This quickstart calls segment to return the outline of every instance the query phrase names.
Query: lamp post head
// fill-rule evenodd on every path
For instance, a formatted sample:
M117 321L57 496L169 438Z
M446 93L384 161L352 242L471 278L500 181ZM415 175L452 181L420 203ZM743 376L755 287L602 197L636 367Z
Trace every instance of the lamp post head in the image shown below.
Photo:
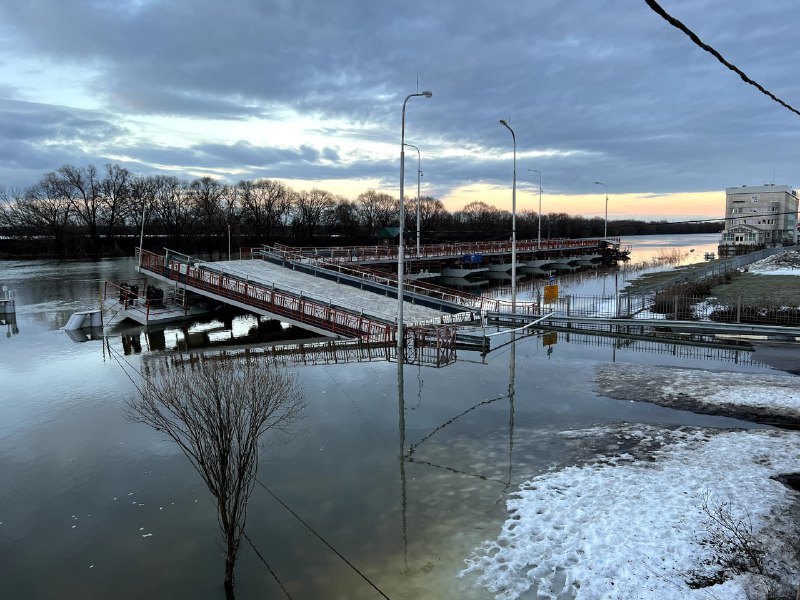
M508 129L511 133L515 144L515 135L514 131L505 119L501 119L500 118L499 123Z
M422 91L424 92L420 92L419 95L424 96L428 98L431 98L433 94L432 95L432 91Z
M594 184L601 185L607 185L604 183L599 181L595 181Z

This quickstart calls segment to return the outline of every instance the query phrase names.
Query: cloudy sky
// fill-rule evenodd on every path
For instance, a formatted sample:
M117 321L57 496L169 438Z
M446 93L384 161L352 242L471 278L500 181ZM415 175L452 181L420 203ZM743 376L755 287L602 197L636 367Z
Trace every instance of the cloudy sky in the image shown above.
M423 193L443 199L451 211L480 199L511 210L512 138L497 120L506 118L517 135L518 210L538 209L538 170L542 175L542 211L604 216L604 181L609 192L609 219L722 217L725 187L769 183L799 185L800 118L749 86L638 0L0 0L0 186L23 189L59 166L118 163L139 174L164 173L187 179L207 175L229 182L265 177L283 180L296 189L319 187L352 199L369 188L398 194L401 109L406 95L432 89L434 98L410 98L406 113L406 141L421 148ZM662 6L759 83L793 106L800 106L800 4L795 0L744 3L727 0L661 0ZM416 195L417 154L408 150L406 194Z

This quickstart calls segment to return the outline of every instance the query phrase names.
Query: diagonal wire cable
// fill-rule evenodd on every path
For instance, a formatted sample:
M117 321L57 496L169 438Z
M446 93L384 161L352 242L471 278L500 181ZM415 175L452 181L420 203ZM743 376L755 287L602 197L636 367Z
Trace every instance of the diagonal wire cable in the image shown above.
M243 529L239 528L243 536L275 580L281 588L285 596L290 600L292 600L292 597L282 582L258 549L250 538Z
M240 526L241 533L277 583L280 587L286 597L290 600L293 600L291 595L283 583L247 534ZM129 378L140 394L142 393L138 385L131 376L129 372L122 363L120 359L131 369L140 375L144 379L144 374L127 360L127 358L120 354L119 351L112 347L108 344L109 353L114 359L125 374Z
M646 4L655 12L670 24L684 33L698 46L715 57L721 63L729 69L736 73L743 81L753 86L761 92L779 104L796 114L800 116L800 110L795 108L749 77L747 74L724 58L721 53L711 46L703 42L696 33L695 33L679 20L668 13L654 0L645 0Z
M352 569L356 573L381 595L385 600L390 600L388 596L374 583L352 563L327 541L320 534L304 520L300 516L261 481L257 477L255 481L293 516Z

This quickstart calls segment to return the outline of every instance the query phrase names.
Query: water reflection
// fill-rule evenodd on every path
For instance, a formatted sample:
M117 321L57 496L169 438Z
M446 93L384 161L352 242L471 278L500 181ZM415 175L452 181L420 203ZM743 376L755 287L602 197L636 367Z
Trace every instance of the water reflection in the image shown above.
M218 318L159 327L135 325L119 325L113 328L111 337L118 333L125 355L140 354L144 350L151 352L177 351L182 352L193 350L235 346L253 345L315 338L317 334L270 319L249 313L233 313L229 312ZM76 344L105 338L102 328L84 328L65 332Z
M601 332L581 333L560 329L544 333L543 341L548 347L548 354L552 353L552 348L559 342L581 346L607 347L610 351L609 359L612 363L618 361L618 352L663 355L695 361L730 363L753 367L767 367L769 363L755 360L754 346L749 343L726 339L720 340L712 338L691 340L686 338L662 339L654 339L655 333L640 333L610 334ZM790 353L796 355L797 347L793 346Z
M0 313L0 326L4 326L6 330L6 337L9 338L20 333L15 312L10 312L8 313Z
M405 465L407 458L405 447L405 437L406 433L405 416L404 375L404 366L403 361L397 360L398 371L397 376L398 401L399 421L399 441L400 451L398 459L400 472L401 494L401 522L403 546L404 574L408 574L408 539L407 516L407 494Z
M296 376L272 358L260 356L226 361L199 361L189 366L166 359L156 365L147 365L143 373L143 384L134 397L128 400L128 418L133 422L146 424L175 442L205 483L217 509L217 516L225 547L224 586L228 600L233 600L234 570L246 521L248 503L254 487L259 461L259 445L268 432L290 433L303 415L307 404L305 392Z
M504 489L504 493L508 491L511 486L512 476L513 450L514 446L513 442L514 430L514 409L515 387L516 361L516 332L511 332L511 338L509 356L509 382L508 387L509 409L508 435L509 439L507 484ZM504 500L505 494L498 501Z
M453 576L463 567L463 556L508 518L504 505L496 503L500 492L547 470L594 458L597 453L620 451L616 447L591 444L568 431L621 422L737 428L748 424L598 396L594 387L595 366L615 360L648 365L674 365L713 369L769 371L764 360L744 347L689 347L673 341L604 338L573 332L545 332L540 339L516 336L512 361L510 345L500 346L483 358L478 351L458 350L458 361L445 370L403 366L396 374L383 349L331 341L284 344L274 352L284 352L313 396L303 434L269 451L265 481L349 555L396 598L484 598L487 592ZM15 597L220 598L215 513L195 472L160 433L124 422L120 405L134 387L112 360L103 361L97 344L76 344L57 330L72 312L90 307L97 294L97 265L46 268L24 263L10 282L19 290L16 320L23 335L14 334L0 350L0 375L4 393L0 408L0 480L13 483L13 493L4 495L0 545L5 587ZM248 530L298 598L374 598L374 589L356 590L352 578L326 548L294 524L261 488L254 494ZM216 344L253 327L248 320L220 321L184 332L179 325L156 330L133 327L114 331L106 340L120 358L129 345L131 367L139 367L196 342L208 345L191 353L257 352L271 342ZM249 549L240 562L242 597L283 597ZM126 262L101 277L122 280ZM82 280L76 287L62 285L66 278ZM166 556L171 564L193 568L164 568ZM64 319L52 317L68 304ZM141 354L134 354L134 337L140 342ZM72 513L81 517L73 530Z

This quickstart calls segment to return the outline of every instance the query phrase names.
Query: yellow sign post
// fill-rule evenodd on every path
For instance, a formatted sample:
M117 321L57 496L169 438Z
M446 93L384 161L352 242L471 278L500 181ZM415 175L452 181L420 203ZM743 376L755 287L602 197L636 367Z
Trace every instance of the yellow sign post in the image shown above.
M544 285L544 303L552 303L558 301L558 285Z

